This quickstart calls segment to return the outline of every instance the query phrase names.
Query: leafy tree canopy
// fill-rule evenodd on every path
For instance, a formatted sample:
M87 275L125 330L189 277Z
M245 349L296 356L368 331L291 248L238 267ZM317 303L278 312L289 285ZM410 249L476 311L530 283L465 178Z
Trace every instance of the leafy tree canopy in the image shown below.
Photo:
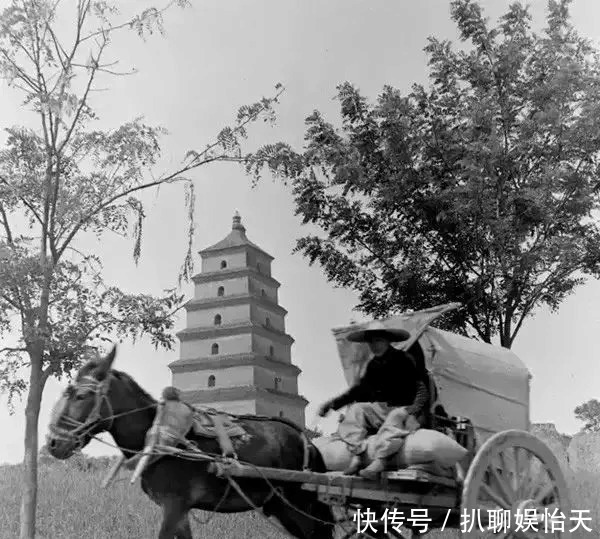
M554 309L590 275L597 275L600 268L600 233L596 218L598 207L598 153L600 149L600 75L597 51L570 25L569 0L548 1L546 28L536 34L527 8L515 1L495 26L491 26L474 0L451 1L451 16L467 46L458 50L449 42L430 37L426 49L430 66L429 86L415 84L407 94L386 85L373 103L348 81L338 87L342 127L338 129L317 110L306 119L305 150L297 152L284 142L262 147L248 163L248 172L259 175L265 167L291 184L301 222L315 226L317 232L298 239L296 249L312 263L319 262L329 280L360 293L359 310L376 317L458 300L465 308L445 316L444 327L491 342L497 336L502 346L510 347L523 323L542 304Z
M600 431L600 402L596 399L592 399L575 408L574 412L577 419L584 422L583 431L592 432L596 432Z
M81 365L91 337L138 338L148 334L156 346L172 347L174 316L183 298L174 288L161 296L131 293L103 282L100 260L77 240L94 233L99 239L108 232L132 238L134 260L140 257L145 208L139 194L148 189L179 182L184 184L189 221L188 247L179 279L188 279L192 270L191 246L194 227L194 185L187 173L205 164L222 161L243 161L241 146L248 125L259 118L272 119L274 102L283 90L278 86L276 96L240 108L232 126L224 129L204 149L191 149L176 169L158 175L156 171L164 130L137 118L105 130L100 127L92 98L102 78L102 90L113 77L129 73L108 58L115 32L133 30L143 38L156 31L163 32L163 13L172 7L187 7L187 0L173 0L161 9L151 6L129 18L121 16L116 3L105 0L13 0L0 14L0 76L21 96L24 113L36 121L7 128L6 142L0 147L0 339L0 391L7 392L10 398L26 393L25 446L20 538L34 538L37 497L38 420L44 387L50 376L70 375ZM121 2L122 9L133 7Z
M0 74L22 98L24 115L35 120L29 128L19 125L6 128L6 141L0 149L0 334L5 340L0 350L0 389L12 397L25 392L32 384L43 388L47 377L68 375L78 368L91 338L99 335L135 339L147 334L155 345L170 348L174 344L173 329L175 313L184 298L174 287L159 297L130 293L103 282L101 260L90 251L81 252L78 240L112 232L132 239L134 261L140 259L145 211L140 193L165 184L183 183L189 223L188 250L183 259L180 280L189 278L192 268L192 238L194 230L195 188L187 173L203 165L220 161L243 161L241 147L248 125L259 118L273 119L273 105L283 88L277 85L277 96L240 108L232 126L224 128L204 149L191 149L177 168L159 175L155 171L165 130L136 117L106 130L99 127L92 93L116 76L129 74L109 59L114 32L132 30L143 38L157 31L163 32L163 14L172 7L187 7L188 1L178 0L161 9L150 7L123 21L115 3L100 0L82 0L66 3L44 0L14 0L0 14ZM58 19L72 20L72 33L59 31ZM28 367L37 379L27 379Z

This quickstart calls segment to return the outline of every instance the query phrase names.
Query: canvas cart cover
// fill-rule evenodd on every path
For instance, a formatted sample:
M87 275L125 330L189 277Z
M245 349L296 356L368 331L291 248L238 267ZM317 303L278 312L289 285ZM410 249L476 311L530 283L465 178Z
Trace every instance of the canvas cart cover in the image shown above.
M389 328L405 329L411 333L411 340L394 345L399 348L409 347L417 338L424 355L426 366L432 374L439 393L439 401L450 416L461 416L469 418L474 424L480 443L495 432L510 429L529 430L529 403L530 373L521 360L510 350L430 327L430 322L449 310L457 308L461 304L447 304L430 309L395 316L381 321ZM333 329L347 384L351 385L360 377L371 355L366 344L348 342L345 337L351 332L363 328L368 323L361 323Z

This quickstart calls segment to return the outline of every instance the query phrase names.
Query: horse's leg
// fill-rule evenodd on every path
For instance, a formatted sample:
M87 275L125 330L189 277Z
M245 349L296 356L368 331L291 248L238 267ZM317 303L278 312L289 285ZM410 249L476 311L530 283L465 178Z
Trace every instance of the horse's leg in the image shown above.
M265 514L275 516L282 526L294 537L300 539L309 539L312 535L307 534L305 529L307 525L303 526L298 521L298 513L293 510L279 500L272 500L264 509Z
M189 515L186 513L181 519L176 531L176 539L193 539L193 537L189 519Z
M301 539L332 539L334 530L333 515L329 507L303 492L293 489L282 492L286 502L278 497L273 498L265 509L279 520L285 529L295 537Z
M189 528L189 522L187 519L187 508L181 499L168 499L162 502L163 514L163 519L159 533L158 539L178 539L181 537L184 539L192 539L191 532ZM178 535L183 528L184 534L186 530L184 521L187 521L189 534L188 536L182 536Z

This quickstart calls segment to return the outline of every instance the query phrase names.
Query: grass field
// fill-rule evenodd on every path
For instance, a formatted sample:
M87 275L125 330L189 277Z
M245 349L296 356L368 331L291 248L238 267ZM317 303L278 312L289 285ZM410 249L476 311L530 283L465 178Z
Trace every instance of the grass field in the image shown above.
M38 538L46 539L155 539L160 523L160 510L142 494L139 485L130 485L125 475L107 490L101 490L100 485L106 469L84 471L74 461L41 466L38 523ZM216 515L205 525L194 522L194 538L201 539L281 539L287 536L275 530L259 515L251 512L237 515ZM21 478L18 465L0 467L0 539L15 539L18 535L19 495ZM581 473L572 479L572 508L591 511L593 532L574 533L573 537L579 539L600 538L600 473ZM433 532L426 537L454 539L460 536L455 532ZM211 517L210 513L195 512L197 518L206 519Z

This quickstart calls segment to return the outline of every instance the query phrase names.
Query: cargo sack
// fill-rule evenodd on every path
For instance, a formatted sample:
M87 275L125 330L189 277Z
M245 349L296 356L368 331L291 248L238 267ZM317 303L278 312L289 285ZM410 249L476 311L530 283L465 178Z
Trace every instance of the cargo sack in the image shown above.
M346 443L341 440L336 434L329 436L321 436L312 440L312 442L317 448L322 456L327 471L343 471L349 466L352 456Z
M467 456L468 451L449 436L435 430L423 429L419 429L406 437L404 444L395 457L398 463L405 466L417 464L430 463L434 463L444 467L452 466Z
M420 429L407 435L399 451L388 459L388 470L400 469L419 464L434 464L444 468L453 466L467 456L467 450L450 437L437 431L425 429ZM336 434L329 436L324 436L314 439L313 443L319 450L324 460L327 471L343 471L349 466L353 455L349 450L347 444ZM377 435L373 435L367 438L367 464L373 461Z

